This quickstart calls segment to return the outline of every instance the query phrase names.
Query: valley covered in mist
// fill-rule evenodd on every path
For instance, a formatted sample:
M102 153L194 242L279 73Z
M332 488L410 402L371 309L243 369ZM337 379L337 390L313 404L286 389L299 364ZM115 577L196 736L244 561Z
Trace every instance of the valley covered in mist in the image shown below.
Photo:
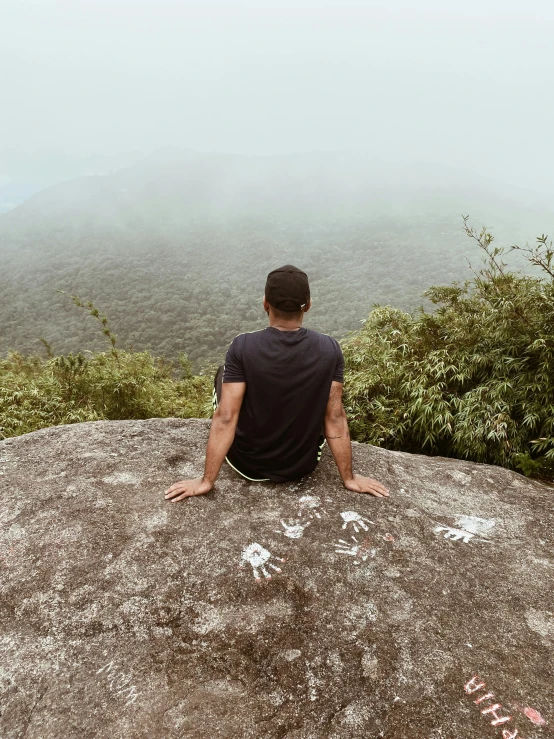
M407 166L350 154L262 156L199 154L174 148L157 152L131 166L108 175L84 177L49 187L0 217L0 316L0 352L40 353L42 336L57 354L106 348L105 339L88 316L77 309L63 291L93 302L109 319L119 346L172 358L185 351L196 369L223 359L227 346L236 334L261 328L267 323L261 304L266 273L285 263L294 263L310 275L313 305L305 325L340 338L360 328L375 303L412 311L423 303L421 293L430 286L466 280L483 257L476 245L463 231L462 213L478 228L485 222L503 245L531 240L554 225L554 213L530 193L450 168L426 164Z

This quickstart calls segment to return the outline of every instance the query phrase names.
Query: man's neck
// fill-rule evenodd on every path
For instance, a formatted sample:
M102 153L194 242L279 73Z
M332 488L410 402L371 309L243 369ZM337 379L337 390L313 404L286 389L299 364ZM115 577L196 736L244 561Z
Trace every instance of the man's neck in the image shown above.
M296 331L302 328L302 320L298 321L285 321L281 319L277 319L273 318L270 313L269 320L269 326L275 328L281 331Z

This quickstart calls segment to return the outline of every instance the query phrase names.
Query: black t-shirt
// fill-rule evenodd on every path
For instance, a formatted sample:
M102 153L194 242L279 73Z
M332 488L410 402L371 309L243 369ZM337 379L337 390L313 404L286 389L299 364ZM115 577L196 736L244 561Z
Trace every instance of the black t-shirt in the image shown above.
M317 465L318 448L332 381L344 382L344 360L338 341L328 336L302 327L296 331L282 331L272 326L263 330L239 335L233 341L226 355L223 382L246 382L246 388L233 443L227 455L230 462L240 470L257 479L264 478L279 482L297 479L313 471Z

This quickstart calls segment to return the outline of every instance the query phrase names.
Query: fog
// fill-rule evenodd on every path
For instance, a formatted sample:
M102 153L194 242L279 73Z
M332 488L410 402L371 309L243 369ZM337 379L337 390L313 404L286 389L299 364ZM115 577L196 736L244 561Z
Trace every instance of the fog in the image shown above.
M269 155L299 152L360 151L386 161L439 163L546 194L554 194L553 142L554 116L554 6L544 0L447 3L442 0L375 2L284 1L279 2L132 0L3 0L0 12L0 56L2 113L0 117L0 184L34 183L36 187L88 173L104 173L170 144L198 151Z

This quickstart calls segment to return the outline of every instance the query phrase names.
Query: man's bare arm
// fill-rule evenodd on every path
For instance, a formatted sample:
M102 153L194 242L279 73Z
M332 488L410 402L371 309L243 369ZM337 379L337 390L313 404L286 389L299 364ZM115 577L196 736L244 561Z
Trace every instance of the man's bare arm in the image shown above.
M246 388L246 383L223 383L220 403L213 417L207 447L204 473L203 477L190 480L181 481L174 484L165 492L165 499L176 502L185 498L206 493L212 489L219 473L222 464L234 438L239 415Z
M352 470L352 451L347 419L342 402L343 384L333 380L331 388L325 416L325 435L345 487L350 490L362 493L368 493L377 497L388 497L389 492L382 484L375 480L354 474Z

